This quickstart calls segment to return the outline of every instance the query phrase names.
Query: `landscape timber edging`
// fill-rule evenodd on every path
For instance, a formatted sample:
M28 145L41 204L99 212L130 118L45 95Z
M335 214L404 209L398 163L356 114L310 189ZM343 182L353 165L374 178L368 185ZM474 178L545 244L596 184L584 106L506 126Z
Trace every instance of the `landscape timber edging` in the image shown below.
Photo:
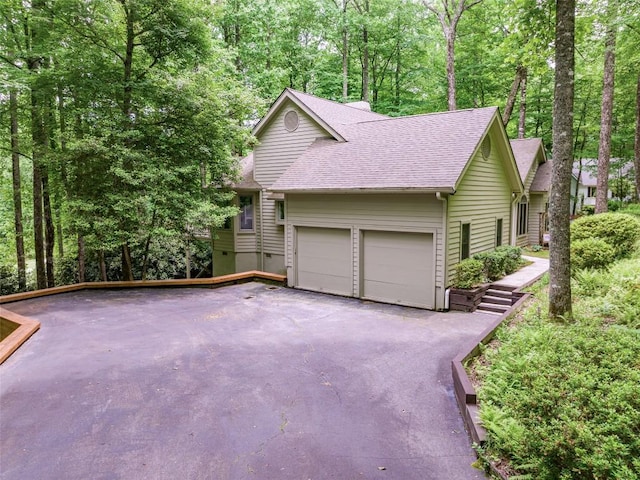
M473 442L480 446L486 442L486 431L481 424L479 406L477 402L477 393L465 368L465 364L471 359L480 355L483 347L492 340L499 326L513 314L521 309L523 305L532 294L521 290L537 282L547 272L545 272L512 291L520 297L510 308L497 318L481 333L473 340L468 343L452 361L452 373L456 400L466 428ZM491 461L489 467L493 473L504 480L509 480L495 466Z
M486 292L489 288L491 284L490 283L486 283L471 289L450 288L449 297L449 309L451 310L467 312L474 312L477 308Z
M87 282L43 289L33 291L0 296L0 305L39 297L77 291L87 289L110 289L160 287L180 287L201 286L215 288L226 285L249 282L255 280L263 281L281 284L285 284L287 276L258 271L245 272L209 278L135 281ZM29 317L21 316L0 306L0 318L18 325L16 329L0 342L0 365L40 328L41 323Z

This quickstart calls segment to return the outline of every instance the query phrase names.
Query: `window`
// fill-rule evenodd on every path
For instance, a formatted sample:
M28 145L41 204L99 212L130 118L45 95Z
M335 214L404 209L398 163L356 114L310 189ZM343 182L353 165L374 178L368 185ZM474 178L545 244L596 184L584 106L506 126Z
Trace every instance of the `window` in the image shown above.
M239 216L239 231L254 231L254 199L252 195L240 195L239 198L240 215Z
M587 197L596 197L596 187L588 187L587 190Z
M501 219L497 219L496 224L496 247L502 245L503 222L503 221L502 217Z
M469 258L470 254L470 223L462 224L461 239L461 260Z
M284 225L285 221L285 206L284 201L276 201L275 205L276 209L275 214L276 217L275 222L277 224Z
M527 234L528 230L528 202L526 197L523 197L518 206L518 217L517 215L518 222L517 235L523 235Z

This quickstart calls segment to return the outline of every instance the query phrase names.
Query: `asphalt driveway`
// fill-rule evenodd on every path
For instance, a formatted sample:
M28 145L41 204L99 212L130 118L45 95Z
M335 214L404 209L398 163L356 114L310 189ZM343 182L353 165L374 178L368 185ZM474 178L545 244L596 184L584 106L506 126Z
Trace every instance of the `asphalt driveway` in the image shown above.
M470 465L475 459L454 398L450 362L464 343L482 331L495 317L481 314L439 313L298 291L255 282L218 289L158 289L83 291L7 304L6 308L42 321L41 330L0 367L0 475L2 479L402 479L464 480L485 477Z

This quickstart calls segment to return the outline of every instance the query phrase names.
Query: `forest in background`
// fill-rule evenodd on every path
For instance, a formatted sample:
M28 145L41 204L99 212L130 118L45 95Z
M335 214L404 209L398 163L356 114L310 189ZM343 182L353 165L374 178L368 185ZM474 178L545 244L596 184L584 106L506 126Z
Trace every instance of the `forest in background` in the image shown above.
M250 128L286 86L338 101L368 100L375 111L396 116L495 105L500 106L510 137L541 137L551 153L554 77L555 3L547 0L501 0L429 2L402 0L189 0L31 0L6 0L0 7L0 123L5 134L0 135L0 285L2 293L85 280L183 277L206 272L210 256L208 244L195 240L195 232L223 226L225 219L237 212L230 202L233 194L218 188L234 179L236 159L251 149ZM605 71L612 72L609 153L614 171L640 161L636 139L640 75L640 5L630 0L583 0L576 7L574 131L574 159L602 158ZM632 177L625 180L629 194L634 194Z

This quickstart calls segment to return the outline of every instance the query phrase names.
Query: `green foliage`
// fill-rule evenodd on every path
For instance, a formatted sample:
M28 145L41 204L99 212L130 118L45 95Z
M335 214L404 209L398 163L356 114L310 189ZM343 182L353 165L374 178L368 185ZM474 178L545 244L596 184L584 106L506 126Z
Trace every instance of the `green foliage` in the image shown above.
M7 295L20 292L17 268L12 265L6 265L0 264L0 296ZM31 273L28 269L26 273L27 279L27 290L31 290L35 289L35 283L32 272Z
M573 269L596 269L605 268L615 260L615 250L609 243L599 238L584 238L586 239L576 240L571 243L571 264Z
M632 204L628 204L618 212L633 215L637 217L640 217L640 204L638 203L634 203Z
M592 205L583 205L581 211L580 210L580 215L585 216L594 215L595 213L595 207Z
M491 281L496 280L514 272L521 266L521 256L522 250L518 247L506 245L495 248L495 250L476 254L471 257L484 263L485 275Z
M453 284L452 286L456 288L469 289L478 286L486 281L484 263L480 260L472 258L468 258L458 263L455 268L455 274Z
M636 429L640 422L640 398L637 391L640 380L640 351L637 346L640 336L640 259L619 260L610 270L584 270L577 273L572 280L576 298L574 313L577 322L566 324L551 323L539 314L546 311L546 295L538 294L523 314L523 320L513 327L500 329L497 334L501 348L486 350L485 359L489 366L478 368L483 381L478 393L481 403L481 417L488 432L487 455L505 457L519 473L541 480L562 479L636 479L640 474L640 437Z
M604 213L602 214L578 218L571 225L571 237L573 242L586 239L597 238L603 240L613 247L616 258L620 258L631 255L633 251L635 243L640 239L640 220L630 215L614 213Z

